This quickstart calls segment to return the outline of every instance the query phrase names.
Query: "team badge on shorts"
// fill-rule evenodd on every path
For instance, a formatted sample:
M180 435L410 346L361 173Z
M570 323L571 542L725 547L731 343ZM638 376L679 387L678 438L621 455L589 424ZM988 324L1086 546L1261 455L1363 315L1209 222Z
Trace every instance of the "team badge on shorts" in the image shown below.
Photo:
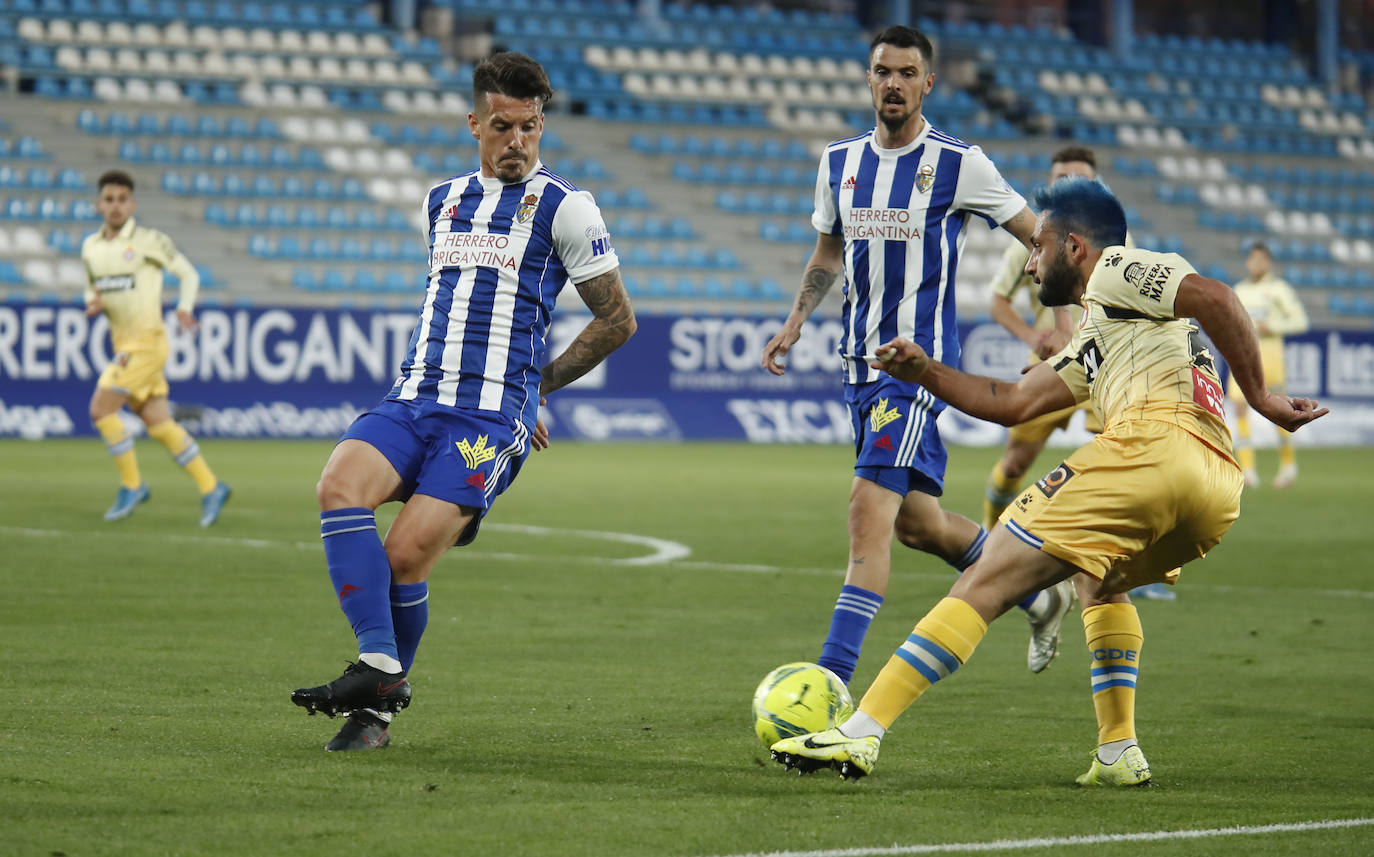
M917 190L922 193L929 192L935 179L935 167L930 164L925 164L919 168L917 177L915 183Z
M486 481L484 473L478 469L480 465L495 458L497 453L496 447L488 446L488 435L478 435L475 443L471 443L466 437L455 444L469 469L476 471L465 482L481 490L486 491Z
M876 433L884 426L902 417L902 413L895 407L888 408L888 398L879 398L870 412L869 419L871 430Z
M539 201L539 197L532 193L525 196L517 211L516 220L522 224L530 221L533 217L537 209Z
M1069 479L1073 477L1074 473L1065 463L1061 464L1044 477L1035 483L1037 488L1048 498L1052 497Z

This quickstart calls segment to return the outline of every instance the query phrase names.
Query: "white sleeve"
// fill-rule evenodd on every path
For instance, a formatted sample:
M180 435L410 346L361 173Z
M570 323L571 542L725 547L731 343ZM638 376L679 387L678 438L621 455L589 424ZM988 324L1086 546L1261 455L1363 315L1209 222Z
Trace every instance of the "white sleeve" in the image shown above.
M836 235L841 234L840 226L830 183L829 153L823 153L819 164L815 189L814 208L812 223L815 229L820 233Z
M619 266L619 260L611 244L610 234L591 194L585 191L578 191L567 195L558 207L551 225L553 246L572 283L578 284L613 270Z
M975 145L966 152L962 161L959 179L952 208L956 210L966 210L979 214L989 221L990 225L999 226L1009 220L1027 206L1026 200L1007 183L991 160Z

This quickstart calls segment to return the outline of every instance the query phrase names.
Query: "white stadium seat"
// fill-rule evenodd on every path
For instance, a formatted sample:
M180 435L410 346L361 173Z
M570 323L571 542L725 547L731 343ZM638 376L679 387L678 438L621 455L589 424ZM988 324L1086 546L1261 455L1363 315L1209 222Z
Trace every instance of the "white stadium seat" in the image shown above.
M346 31L342 31L335 34L334 41L334 48L335 52L345 55L355 55L363 52L361 42L356 34Z
M416 90L411 93L411 107L414 112L433 115L438 113L440 109L440 103L434 92L426 90Z
M58 286L69 290L80 290L84 289L88 281L85 265L78 259L62 259L57 262L55 277Z
M114 56L114 70L126 74L140 73L144 70L142 57L137 50L125 48L117 51Z
M147 47L160 46L164 43L162 32L156 25L146 22L135 25L133 33L133 43Z
M295 53L305 50L305 46L304 41L299 31L293 30L281 30L277 32L278 50L287 53Z
M254 50L267 52L277 50L277 44L276 37L273 31L269 29L259 27L250 31L249 36L249 46Z
M164 51L153 50L145 53L144 58L144 65L149 74L172 74L173 68L170 55Z
M133 41L133 32L131 27L126 23L122 21L112 21L106 25L105 39L108 43L118 45L131 44Z
M282 56L271 54L264 54L258 58L258 67L262 76L268 78L278 78L288 76L286 64Z
M341 121L339 131L339 139L356 143L370 141L371 136L367 126L363 121L355 118L351 118Z
M469 112L469 104L463 96L456 92L448 90L440 94L439 103L440 109L451 115L464 115Z
M45 260L34 259L25 262L21 268L21 276L29 282L41 287L52 288L55 282L55 273L53 265Z
M300 88L299 97L299 102L302 107L321 109L329 108L330 104L324 90L317 86L313 85L305 85Z
M369 181L366 186L367 195L380 202L389 204L395 201L397 197L396 185L388 179L377 177Z
M102 77L97 79L93 85L92 91L96 98L107 101L119 101L124 99L124 90L118 81L108 77Z
M382 161L382 169L388 172L399 173L413 172L414 165L410 155L404 150L397 148L388 148L384 154Z
M154 97L152 89L148 81L138 78L129 78L124 81L124 96L126 100L140 102L153 101Z
M47 29L47 40L59 43L69 43L75 40L75 31L72 22L65 19L53 19L48 22Z
M220 30L220 44L227 49L235 49L240 50L247 49L249 45L247 34L241 28L235 27L227 27Z
M287 74L283 76L306 80L315 78L317 74L317 68L310 57L300 54L289 57ZM330 59L320 59L319 76L328 79L332 76L325 73L322 63L331 62L335 64L335 73L332 77L336 79L342 76L338 68L337 61Z
M231 65L225 55L217 51L209 51L201 57L201 69L204 74L218 77L229 76L231 71Z
M59 67L69 70L78 71L84 67L85 63L84 57L79 49L68 45L64 45L56 49L54 60Z
M375 33L366 33L362 39L362 52L373 55L388 55L392 52L389 42L379 34Z
M153 100L165 103L181 103L185 98L179 86L174 80L164 78L156 81L153 87Z
M42 235L37 229L27 226L19 226L15 230L12 237L12 241L15 253L21 255L47 255L51 253L51 249L43 239Z
M87 49L85 60L85 66L87 70L101 71L113 69L114 65L114 61L110 52L103 48L93 48Z
M191 35L185 23L180 21L173 21L165 26L162 31L162 37L163 43L169 46L189 46L191 42Z
M87 42L94 44L103 44L105 41L105 34L103 25L98 21L87 19L79 22L76 31L76 38L78 41Z
M271 97L266 88L260 81L248 81L238 91L239 99L244 103L256 107L266 107L271 101Z
M305 43L306 49L314 52L323 53L329 53L333 52L333 43L328 32L316 30L312 30L307 33Z
M382 96L382 103L385 108L393 112L404 113L410 112L410 99L405 91L394 89L389 89L384 92Z
M16 35L22 39L41 42L46 40L45 27L41 20L34 18L23 18L19 22L15 30Z
M371 148L358 148L353 153L355 171L364 174L376 174L383 171L383 162L377 151Z
M0 227L0 256L6 256L12 252L12 244L10 234Z

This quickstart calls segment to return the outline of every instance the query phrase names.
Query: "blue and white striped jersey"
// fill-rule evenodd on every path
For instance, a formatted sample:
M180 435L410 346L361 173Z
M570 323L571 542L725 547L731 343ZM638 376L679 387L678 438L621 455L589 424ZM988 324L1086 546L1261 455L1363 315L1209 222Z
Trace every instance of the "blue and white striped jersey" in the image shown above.
M615 269L619 264L602 217L590 193L582 191L537 163L532 172L519 182L508 184L473 171L439 183L429 191L423 205L430 256L430 275L421 314L400 373L387 398L402 400L435 400L439 405L499 412L533 427L537 417L541 369L546 361L546 335L557 295L566 282L580 283Z
M844 333L838 349L846 364L846 382L853 384L876 380L878 373L868 366L877 346L900 334L917 343L936 359L957 366L959 354L953 286L966 235L964 227L969 212L982 216L994 226L1008 221L1027 204L1003 179L993 164L979 148L934 129L927 123L915 140L900 149L878 148L873 131L828 144L820 160L812 221L817 231L844 237Z

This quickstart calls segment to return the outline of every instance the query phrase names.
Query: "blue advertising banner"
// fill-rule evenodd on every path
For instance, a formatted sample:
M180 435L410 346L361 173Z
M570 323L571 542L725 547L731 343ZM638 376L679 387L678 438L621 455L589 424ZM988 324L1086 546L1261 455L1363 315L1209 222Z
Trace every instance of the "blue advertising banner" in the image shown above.
M780 319L689 316L640 316L639 333L589 376L551 396L543 415L554 437L603 441L712 439L775 443L849 443L850 437L836 350L842 331L838 319L813 319L789 355L788 372L779 378L760 368L761 350L781 324ZM416 321L414 312L265 307L201 309L196 334L177 334L173 314L168 312L171 352L166 370L178 416L190 431L202 437L337 437L358 413L373 405L390 389ZM0 303L0 436L35 438L93 434L86 406L97 377L110 358L106 323L72 305ZM1374 331L1330 331L1294 336L1287 344L1289 392L1319 397L1333 413L1302 432L1304 444L1374 444ZM964 369L979 374L1014 379L1026 361L1027 348L996 324L968 324L961 331ZM1001 444L1005 429L947 410L939 422L944 438L955 445ZM555 318L549 353L558 354L588 319L566 313ZM1062 442L1080 443L1088 434L1071 428Z

